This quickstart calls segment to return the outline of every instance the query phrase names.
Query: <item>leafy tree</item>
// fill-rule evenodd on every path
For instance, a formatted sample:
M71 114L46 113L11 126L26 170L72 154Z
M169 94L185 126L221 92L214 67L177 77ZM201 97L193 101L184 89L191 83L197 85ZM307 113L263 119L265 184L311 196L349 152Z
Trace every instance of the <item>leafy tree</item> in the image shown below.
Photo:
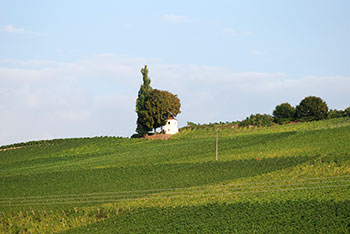
M163 91L152 88L150 84L152 82L148 76L148 69L146 65L141 69L141 71L143 78L143 83L140 88L136 102L137 122L137 126L136 131L138 134L132 136L136 137L143 136L153 129L154 129L155 133L157 128L165 125L165 123L168 117L174 117L180 113L180 108L181 106L180 101L177 96L167 91Z
M328 113L328 118L338 118L345 117L346 115L345 111L333 109L330 109Z
M138 96L136 102L137 121L137 125L136 132L142 136L148 133L151 129L144 124L146 121L150 119L150 117L147 112L145 106L145 101L147 97L152 90L152 88L150 84L151 82L150 78L148 76L148 68L146 64L141 70L141 71L143 78L143 83L140 88L138 92Z
M344 114L345 116L349 116L350 118L350 107L349 107L344 110Z
M274 121L277 123L281 124L290 122L293 118L295 114L295 108L293 107L288 103L283 103L281 104L276 106L274 111L273 112Z
M259 114L251 115L241 122L239 124L240 127L247 127L251 125L254 126L269 126L273 125L273 118L271 115L265 114L261 114L257 113Z
M306 121L319 120L327 118L328 111L328 107L326 103L319 97L311 96L307 97L305 97L296 108L296 117L297 119Z
M180 113L180 109L181 105L179 98L175 95L167 91L157 90L159 89L153 89L145 99L145 112L144 125L149 129L153 129L156 134L156 129L165 125L166 121L169 117L176 117Z

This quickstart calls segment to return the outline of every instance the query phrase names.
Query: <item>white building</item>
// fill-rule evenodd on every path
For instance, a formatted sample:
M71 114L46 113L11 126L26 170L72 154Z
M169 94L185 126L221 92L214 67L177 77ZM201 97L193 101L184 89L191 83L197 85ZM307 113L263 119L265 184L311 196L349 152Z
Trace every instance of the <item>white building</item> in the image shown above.
M165 135L166 134L172 135L178 133L178 131L177 120L175 118L171 117L169 117L166 122L165 126L163 126L163 130L165 131Z

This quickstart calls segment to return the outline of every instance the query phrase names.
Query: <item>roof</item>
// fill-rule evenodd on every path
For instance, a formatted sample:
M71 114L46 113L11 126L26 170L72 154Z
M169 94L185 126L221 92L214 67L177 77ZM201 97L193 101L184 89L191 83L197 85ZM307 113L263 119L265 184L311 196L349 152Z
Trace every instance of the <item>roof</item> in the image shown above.
M178 120L176 119L172 116L171 116L166 119L168 120Z

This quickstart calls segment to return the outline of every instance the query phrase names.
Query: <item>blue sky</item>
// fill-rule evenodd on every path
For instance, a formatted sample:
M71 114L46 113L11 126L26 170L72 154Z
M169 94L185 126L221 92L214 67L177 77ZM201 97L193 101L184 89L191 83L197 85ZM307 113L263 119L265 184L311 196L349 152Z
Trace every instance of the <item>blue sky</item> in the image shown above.
M0 145L38 139L106 135L129 136L135 131L135 101L141 81L140 70L146 63L149 67L153 87L168 90L179 95L182 103L182 113L178 117L181 127L188 121L197 122L214 122L239 120L253 113L271 113L276 105L286 101L296 106L304 96L314 95L322 97L331 108L343 109L350 105L350 45L350 1L329 1L320 0L288 1L95 1L0 1L0 120L2 124L0 131Z

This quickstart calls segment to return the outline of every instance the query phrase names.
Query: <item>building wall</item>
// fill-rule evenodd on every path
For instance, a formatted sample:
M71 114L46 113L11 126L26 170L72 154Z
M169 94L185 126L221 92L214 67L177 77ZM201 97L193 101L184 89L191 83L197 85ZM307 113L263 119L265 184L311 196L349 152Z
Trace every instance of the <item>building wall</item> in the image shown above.
M177 133L178 131L177 120L173 119L168 119L170 120L167 120L166 124L163 128L166 134L170 134L172 135Z

